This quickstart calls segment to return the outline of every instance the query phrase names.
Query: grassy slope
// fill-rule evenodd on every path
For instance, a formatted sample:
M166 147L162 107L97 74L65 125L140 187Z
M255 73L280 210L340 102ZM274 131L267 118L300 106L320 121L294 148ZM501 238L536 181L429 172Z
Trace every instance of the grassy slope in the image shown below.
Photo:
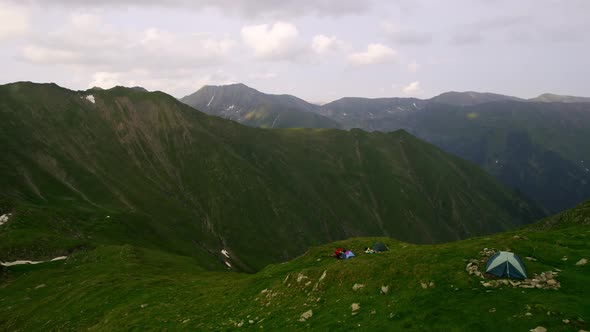
M245 329L292 330L312 328L318 330L393 330L496 331L500 325L504 331L525 331L540 325L551 331L575 331L589 328L590 312L590 265L576 266L578 259L589 257L590 218L589 203L521 230L439 245L413 245L386 238L377 238L390 246L390 252L371 255L363 254L361 248L372 243L375 238L357 238L312 248L303 255L287 263L269 266L255 275L226 272L204 272L190 258L129 246L101 246L94 250L77 252L66 261L30 266L10 267L0 281L0 330L87 330L96 331L136 330L234 330L242 322ZM483 247L512 250L523 257L532 256L538 261L524 260L529 276L544 271L561 269L559 290L501 288L489 290L481 286L478 279L465 273L466 260L476 258ZM357 254L356 258L344 262L328 257L337 245L352 248ZM314 315L305 322L299 322L300 315L311 309ZM361 304L357 315L352 315L351 303ZM434 288L423 289L420 283L433 281ZM364 288L355 292L351 289L355 283L365 284ZM380 294L380 287L390 285L388 294Z
M590 103L550 103L503 101L491 102L469 106L457 106L407 99L344 99L323 106L331 110L326 115L342 123L345 128L359 127L368 130L389 131L403 129L451 153L476 163L504 184L516 189L554 213L573 207L590 197L590 172L587 165L590 158ZM458 95L469 99L469 93ZM452 98L454 93L445 95Z
M586 104L553 104L518 102L506 102L485 104L462 108L443 105L433 105L429 110L417 113L413 133L451 153L458 155L474 162L492 174L503 183L519 190L551 211L556 212L572 207L590 197L590 173L585 165L590 158L590 128L590 107Z
M260 130L202 114L162 93L149 93L123 88L100 91L74 92L51 85L20 83L2 86L0 93L1 195L8 205L2 213L15 212L12 221L0 229L0 260L43 259L65 254L81 247L130 244L139 247L190 256L209 269L222 268L220 249L226 247L244 263L234 262L239 268L252 271L302 253L309 246L354 236L385 235L413 242L439 242L504 230L533 219L535 211L472 164L446 154L404 132L386 134L320 129ZM94 94L96 105L83 98Z

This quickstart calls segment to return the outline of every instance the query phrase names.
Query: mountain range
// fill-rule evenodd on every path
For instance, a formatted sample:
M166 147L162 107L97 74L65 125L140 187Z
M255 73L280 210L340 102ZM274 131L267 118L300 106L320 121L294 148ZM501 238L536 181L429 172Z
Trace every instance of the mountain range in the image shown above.
M501 325L506 330L548 329L553 330L588 329L590 302L586 285L590 280L587 268L590 200L576 208L539 220L547 212L501 183L473 163L452 155L402 129L387 132L325 128L261 129L203 113L162 92L150 92L138 87L72 91L53 84L18 83L0 85L0 330L83 330L106 331L133 330L232 330L236 329L311 330L390 329L395 330L484 330ZM384 107L400 107L399 114L424 114L430 121L418 117L398 118L437 137L433 127L444 120L468 138L486 131L469 121L524 122L519 115L555 113L554 103L496 101L478 105L455 106L418 100L380 100L376 103L352 99L373 114ZM482 272L488 258L501 249L522 256L529 280L488 279ZM534 162L551 158L529 146L528 136L508 131L510 157L525 163L532 159L524 152L535 151ZM357 254L354 259L336 260L331 254L340 246ZM584 104L568 104L567 115L583 117ZM371 254L363 250L378 240L390 250ZM516 103L522 106L507 113L497 111L497 103ZM341 107L336 101L329 109L343 112Z
M119 87L107 90L71 91L51 84L16 83L0 86L1 201L7 206L2 213L13 213L15 217L0 234L0 252L4 260L65 254L80 247L126 243L198 257L205 268L224 268L222 250L230 252L233 259L230 263L235 270L255 271L270 263L284 260L300 254L311 245L362 235L384 235L415 243L437 243L505 230L536 220L543 212L503 186L473 164L448 154L402 130L390 133L327 129L295 129L269 130L253 128L196 111L164 93Z
M446 151L475 163L506 185L534 200L550 212L556 212L572 207L590 197L590 169L587 165L590 161L590 98L544 94L528 100L499 94L471 92L448 92L426 100L414 98L344 98L319 106L311 104L292 96L263 94L242 84L223 86L207 86L181 101L201 110L213 95L217 95L217 104L225 106L229 105L242 111L245 117L253 117L259 111L239 102L247 95L247 99L270 98L274 101L272 108L278 113L284 109L289 109L292 120L298 113L304 120L312 113L331 119L343 129L359 128L369 131L387 132L402 129L439 147ZM210 114L227 117L225 113L205 107ZM259 125L233 117L236 121L255 126L270 126L266 124ZM293 121L294 128L307 120ZM231 99L225 100L221 95L231 94ZM323 128L317 121L314 127Z

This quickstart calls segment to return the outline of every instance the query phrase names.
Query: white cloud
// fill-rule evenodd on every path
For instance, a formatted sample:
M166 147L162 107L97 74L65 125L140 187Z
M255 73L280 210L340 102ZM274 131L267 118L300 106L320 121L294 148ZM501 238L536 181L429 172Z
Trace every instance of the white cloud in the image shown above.
M270 26L267 24L246 26L241 29L241 34L243 42L250 48L254 50L255 55L260 58L277 60L278 59L287 59L295 57L303 50L299 40L299 33L297 27L291 23L283 22L277 22Z
M27 32L29 28L29 13L25 8L18 6L2 2L0 2L0 41L6 40L10 38L21 36Z
M420 95L422 92L419 81L415 81L402 88L402 91L404 94L413 96Z
M22 59L30 63L49 65L63 65L64 71L75 77L79 84L107 88L117 85L131 86L140 85L150 90L164 90L177 96L186 93L202 82L224 84L235 80L220 76L215 70L221 65L231 65L233 60L229 56L235 45L234 41L226 36L217 36L206 33L178 33L156 28L146 28L138 30L116 28L104 21L100 15L88 14L74 14L69 16L66 22L46 31L40 32L34 37L20 50Z
M319 54L324 54L336 50L344 48L344 42L340 41L334 36L329 37L322 34L320 34L313 37L312 42L311 48L314 53Z
M26 60L33 63L79 65L97 67L103 72L108 72L134 69L191 68L206 65L217 64L224 61L235 44L229 37L217 37L206 34L180 34L154 28L150 28L143 31L123 30L116 30L110 25L102 21L101 16L88 14L75 14L70 16L67 23L55 29L43 33L43 37L34 40L23 48L22 57Z
M275 0L238 1L234 0L104 0L100 1L78 0L29 0L29 2L47 6L62 6L69 9L90 8L113 8L117 10L123 7L146 7L169 8L197 12L205 9L212 8L224 13L248 17L259 17L290 18L309 15L330 16L341 16L366 12L372 8L374 4L373 0L360 1L356 0L316 0L312 1L290 0L283 0L279 3Z
M191 93L195 91L204 85L222 85L235 83L239 81L233 76L228 74L222 70L217 70L203 74L195 73L189 70L172 73L172 75L159 75L151 71L141 70L127 70L129 71L109 72L93 72L90 83L86 86L91 87L99 87L107 89L117 86L141 86L151 91L158 90L163 90L178 97Z
M121 79L121 73L101 72L97 72L93 74L92 80L87 87L98 87L108 89L118 85L126 85Z
M350 54L348 57L348 61L353 64L358 65L380 64L391 63L395 62L397 53L396 51L382 44L376 43L368 44L367 51Z
M22 54L25 59L31 62L43 64L65 64L80 61L80 55L74 51L54 49L46 47L34 45L28 45L22 49Z

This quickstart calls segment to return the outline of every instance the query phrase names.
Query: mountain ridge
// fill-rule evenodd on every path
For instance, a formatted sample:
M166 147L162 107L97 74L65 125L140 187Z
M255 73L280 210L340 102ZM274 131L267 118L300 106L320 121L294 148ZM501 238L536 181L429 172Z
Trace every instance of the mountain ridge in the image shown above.
M583 129L590 126L590 103L563 102L559 103L520 98L492 93L466 92L456 92L450 91L429 99L407 98L377 98L345 97L312 109L312 111L338 122L343 129L360 128L370 131L392 131L403 129L449 152L474 162L513 189L518 190L540 203L550 211L555 212L571 207L590 197L590 170L582 163L590 161L589 149L590 133ZM507 142L514 139L521 142L518 154Z
M198 112L163 92L145 92L119 87L108 90L71 91L54 85L15 84L0 86L0 141L3 149L0 184L4 189L0 195L14 206L14 221L7 224L8 232L0 232L0 254L12 259L21 259L40 254L58 256L82 246L125 243L197 257L207 269L223 268L221 248L233 253L232 267L245 271L255 271L269 263L293 257L309 245L358 235L387 234L415 242L439 242L503 230L532 221L542 213L470 163L449 155L403 131L391 133L369 133L361 130L313 129L266 130L249 127Z

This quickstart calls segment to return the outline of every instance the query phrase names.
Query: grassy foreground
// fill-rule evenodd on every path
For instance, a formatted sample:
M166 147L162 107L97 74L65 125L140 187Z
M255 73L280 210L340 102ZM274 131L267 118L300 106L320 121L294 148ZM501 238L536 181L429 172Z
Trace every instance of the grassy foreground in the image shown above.
M581 258L590 258L588 215L570 212L522 230L439 245L413 245L385 238L357 238L312 248L305 254L289 262L269 266L256 274L242 274L231 272L211 272L200 269L196 259L133 246L100 246L95 249L75 252L66 261L8 267L0 280L0 330L79 330L102 331L125 330L232 330L236 329L297 330L311 328L317 330L370 330L498 331L527 331L540 325L551 331L576 331L590 328L590 265L576 266ZM524 260L530 278L543 271L562 269L557 279L561 284L560 290L511 288L487 289L480 284L481 279L467 274L465 267L469 258L480 258L479 253L484 248L509 249L523 257L533 257L536 261ZM329 257L337 245L351 248L358 256L353 259L341 261ZM384 241L392 250L379 254L364 254L361 249L376 240ZM385 295L382 286L389 286ZM423 289L422 283L432 285ZM353 303L360 307L353 311Z

